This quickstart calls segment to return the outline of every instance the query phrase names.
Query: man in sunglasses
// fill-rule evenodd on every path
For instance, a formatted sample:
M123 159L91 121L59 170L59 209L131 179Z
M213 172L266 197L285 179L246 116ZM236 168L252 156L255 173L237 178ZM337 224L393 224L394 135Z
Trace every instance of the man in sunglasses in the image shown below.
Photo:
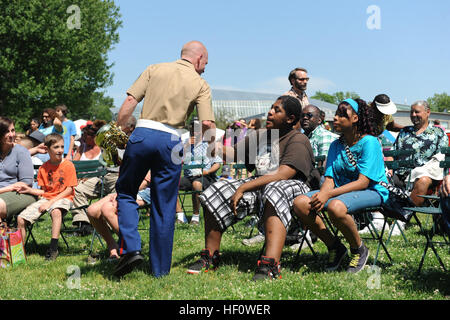
M300 120L302 129L304 130L304 134L309 138L313 151L314 157L321 156L325 156L325 160L323 162L323 166L325 166L326 158L330 146L333 141L338 138L338 135L333 133L325 128L322 123L322 119L320 115L320 109L316 106L309 104L302 109Z
M307 74L307 70L303 68L294 68L289 74L288 79L291 85L291 89L283 94L292 96L296 98L300 101L302 108L306 107L310 103L306 94L307 85L309 78Z

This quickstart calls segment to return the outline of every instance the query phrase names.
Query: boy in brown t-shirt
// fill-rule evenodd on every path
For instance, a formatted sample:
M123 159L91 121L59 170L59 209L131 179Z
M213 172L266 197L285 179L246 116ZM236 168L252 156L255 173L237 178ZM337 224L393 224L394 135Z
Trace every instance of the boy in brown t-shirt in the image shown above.
M39 200L22 211L18 217L18 227L21 231L23 240L26 235L26 224L32 224L44 213L49 212L52 219L52 227L50 247L46 254L46 260L54 260L58 255L58 242L63 216L72 206L72 202L74 194L74 188L77 184L76 170L72 162L63 158L64 152L64 141L62 136L56 133L53 133L46 136L44 142L51 160L44 163L39 169L37 177L38 184L42 189L34 189L28 186L17 188L17 192L31 194L40 198Z
M218 266L219 260L219 251L223 232L230 226L252 213L257 213L264 222L266 241L265 255L261 256L253 280L259 280L267 277L274 278L279 278L281 269L279 261L286 236L286 232L292 219L291 212L294 198L309 191L311 187L318 187L320 176L314 166L314 157L308 138L292 127L299 121L301 108L298 100L289 96L280 96L272 106L267 117L266 131L262 131L251 134L234 147L223 147L223 159L234 162L243 161L249 170L256 169L256 175L246 179L232 180L221 180L213 184L200 195L200 201L204 207L205 227L205 249L201 251L201 258L189 267L187 273L196 274Z

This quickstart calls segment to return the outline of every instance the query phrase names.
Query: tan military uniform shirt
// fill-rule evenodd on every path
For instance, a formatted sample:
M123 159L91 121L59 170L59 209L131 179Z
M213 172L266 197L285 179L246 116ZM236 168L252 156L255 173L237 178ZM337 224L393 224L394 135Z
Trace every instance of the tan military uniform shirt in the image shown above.
M195 105L197 105L199 120L215 120L211 100L211 89L207 83L195 70L194 66L189 62L185 60L178 60L174 62L150 65L139 77L129 89L126 93L131 95L139 102L144 98L144 102L140 118L159 122L173 127L179 129L185 127L185 122L187 118L193 110Z

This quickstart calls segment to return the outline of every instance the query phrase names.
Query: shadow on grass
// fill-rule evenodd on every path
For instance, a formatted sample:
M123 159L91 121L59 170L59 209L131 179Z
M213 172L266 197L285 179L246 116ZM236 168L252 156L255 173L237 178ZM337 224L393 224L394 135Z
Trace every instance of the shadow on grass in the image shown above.
M416 291L424 291L428 292L433 293L437 290L447 297L447 299L450 299L450 278L449 271L444 271L437 261L433 266L423 266L421 271L422 272L418 273L418 267L419 261L417 261L417 264L409 263L405 269L403 276L404 281L399 285L404 289L408 289Z

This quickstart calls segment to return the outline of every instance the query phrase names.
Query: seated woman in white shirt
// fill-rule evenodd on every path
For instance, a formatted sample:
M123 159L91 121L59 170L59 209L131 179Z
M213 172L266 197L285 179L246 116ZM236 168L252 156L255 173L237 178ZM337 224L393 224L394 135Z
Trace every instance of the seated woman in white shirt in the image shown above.
M93 160L98 160L101 154L101 148L96 145L95 141L96 133L102 126L106 124L106 121L102 120L94 120L93 124L89 124L82 129L82 134L81 143L75 154L73 158L74 161Z

